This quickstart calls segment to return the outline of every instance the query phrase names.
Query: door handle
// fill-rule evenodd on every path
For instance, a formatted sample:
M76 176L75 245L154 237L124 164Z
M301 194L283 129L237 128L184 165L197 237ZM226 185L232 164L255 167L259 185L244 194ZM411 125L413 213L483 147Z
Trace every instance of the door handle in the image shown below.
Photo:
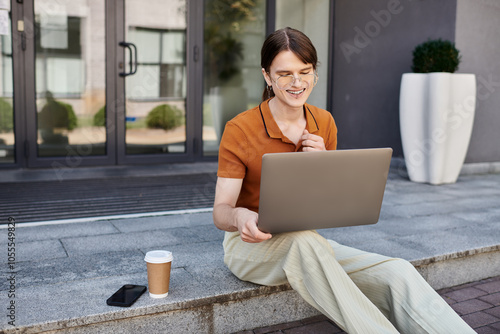
M123 41L119 43L119 46L126 48L129 50L130 62L129 60L130 72L121 72L118 74L122 77L123 77L135 74L137 70L137 48L134 43L129 42L125 42Z

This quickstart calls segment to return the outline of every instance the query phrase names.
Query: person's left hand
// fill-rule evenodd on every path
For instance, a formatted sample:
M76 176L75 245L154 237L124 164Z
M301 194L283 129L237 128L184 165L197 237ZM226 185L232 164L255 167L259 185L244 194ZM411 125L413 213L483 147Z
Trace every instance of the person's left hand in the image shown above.
M320 136L315 135L308 132L305 128L301 138L303 148L301 149L305 152L316 151L325 151L326 149L323 138Z

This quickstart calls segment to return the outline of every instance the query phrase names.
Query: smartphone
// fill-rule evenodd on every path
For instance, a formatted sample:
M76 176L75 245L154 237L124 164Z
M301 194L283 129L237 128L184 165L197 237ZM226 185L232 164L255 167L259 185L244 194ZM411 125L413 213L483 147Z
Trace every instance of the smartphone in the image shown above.
M110 297L107 300L107 305L114 306L128 307L132 305L146 290L146 286L138 285L134 285L128 284L123 286L118 290Z

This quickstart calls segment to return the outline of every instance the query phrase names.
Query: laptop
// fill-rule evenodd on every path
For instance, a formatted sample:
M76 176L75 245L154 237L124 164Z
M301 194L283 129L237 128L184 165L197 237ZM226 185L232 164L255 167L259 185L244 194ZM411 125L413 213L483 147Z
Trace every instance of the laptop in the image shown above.
M258 228L262 231L272 233L373 224L378 222L392 155L392 148L376 148L372 149L343 150L316 152L271 153L263 155L260 192Z

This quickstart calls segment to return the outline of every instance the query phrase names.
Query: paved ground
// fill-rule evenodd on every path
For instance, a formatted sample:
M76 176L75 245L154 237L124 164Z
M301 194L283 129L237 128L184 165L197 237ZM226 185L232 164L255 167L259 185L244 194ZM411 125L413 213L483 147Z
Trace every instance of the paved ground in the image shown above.
M438 290L439 293L468 324L480 334L496 334L500 333L500 276L454 287ZM252 330L239 332L238 334L276 334L280 333L289 334L308 334L312 333L316 334L345 333L330 320L324 316L317 316L300 321L290 322L268 327L259 328Z

